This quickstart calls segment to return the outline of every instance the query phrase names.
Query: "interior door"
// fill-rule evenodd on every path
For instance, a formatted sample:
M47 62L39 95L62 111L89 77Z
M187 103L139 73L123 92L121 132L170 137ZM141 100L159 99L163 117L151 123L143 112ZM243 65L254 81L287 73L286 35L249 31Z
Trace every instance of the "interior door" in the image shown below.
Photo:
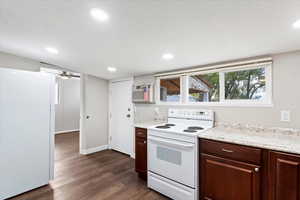
M110 145L112 149L119 151L123 153L131 155L133 151L133 142L134 138L133 131L134 133L133 124L133 115L132 92L133 82L134 81L130 80L114 82L110 83Z
M54 77L48 74L37 72L29 72L0 68L0 159L0 199L4 199L47 184L50 178L51 169L50 168L51 163L50 158L51 154L50 150L51 134L51 117L50 110L52 99L51 86L54 85Z
M108 83L106 80L100 79L96 77L84 74L81 74L80 82L81 88L80 87L81 92L80 123L80 154L87 154L103 150L107 148L108 140Z

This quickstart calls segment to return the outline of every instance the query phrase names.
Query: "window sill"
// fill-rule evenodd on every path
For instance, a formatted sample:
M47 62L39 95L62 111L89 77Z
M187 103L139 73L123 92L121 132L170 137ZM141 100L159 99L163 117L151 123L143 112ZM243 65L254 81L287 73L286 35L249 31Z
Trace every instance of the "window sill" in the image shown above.
M159 106L200 106L217 107L274 107L274 104L272 103L268 103L254 102L250 103L236 102L211 102L193 103L175 103L169 102L171 103L163 102L165 103L159 102L155 104Z

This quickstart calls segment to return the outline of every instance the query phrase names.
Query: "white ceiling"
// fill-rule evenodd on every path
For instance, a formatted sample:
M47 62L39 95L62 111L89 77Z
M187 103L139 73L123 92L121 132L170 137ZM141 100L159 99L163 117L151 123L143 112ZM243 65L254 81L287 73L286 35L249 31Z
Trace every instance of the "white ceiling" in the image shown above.
M158 0L28 0L24 1L16 0L0 0L0 51L11 53L59 65L77 71L91 74L108 79L133 75L145 74L234 59L295 50L300 49L300 31L292 28L293 23L300 18L300 0ZM96 21L90 17L90 9L95 7L106 11L111 18L105 23ZM47 46L53 46L59 50L59 54L53 56L43 49ZM176 57L170 61L161 60L162 53L173 53ZM114 66L119 70L115 73L110 73L106 70L108 66Z

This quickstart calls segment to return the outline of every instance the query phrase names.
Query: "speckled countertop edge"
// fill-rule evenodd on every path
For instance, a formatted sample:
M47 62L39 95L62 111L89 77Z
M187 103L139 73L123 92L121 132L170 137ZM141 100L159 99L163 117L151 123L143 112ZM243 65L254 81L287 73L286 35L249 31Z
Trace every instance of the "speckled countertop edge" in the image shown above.
M298 132L294 130L287 131L286 129L278 130L269 129L267 130L256 130L245 128L224 127L216 127L203 132L198 135L199 138L208 139L219 141L249 146L266 149L285 152L290 153L300 154L300 136Z

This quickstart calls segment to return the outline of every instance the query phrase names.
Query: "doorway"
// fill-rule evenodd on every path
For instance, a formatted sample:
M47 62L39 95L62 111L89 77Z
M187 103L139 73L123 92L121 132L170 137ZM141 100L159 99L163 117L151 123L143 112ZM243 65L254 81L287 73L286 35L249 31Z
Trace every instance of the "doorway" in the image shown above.
M69 72L62 72L73 76L56 75L55 94L55 161L57 162L62 160L66 158L66 154L70 154L71 157L74 154L79 154L80 116L80 76L72 74Z
M110 101L109 124L109 136L109 140L110 148L117 151L130 155L134 158L134 147L133 149L134 141L134 130L133 126L134 120L134 113L133 109L132 96L133 78L111 81L109 87L110 92L109 97Z

